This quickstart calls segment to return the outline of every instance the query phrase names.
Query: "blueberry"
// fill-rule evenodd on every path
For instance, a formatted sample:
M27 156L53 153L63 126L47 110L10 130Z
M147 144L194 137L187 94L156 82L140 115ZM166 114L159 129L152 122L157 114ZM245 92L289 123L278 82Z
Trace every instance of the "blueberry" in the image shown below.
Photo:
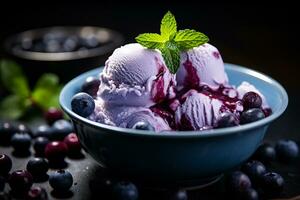
M11 140L11 143L14 149L15 153L20 154L28 154L30 146L31 146L31 136L29 134L25 133L17 133L15 134L14 134Z
M6 145L4 146L10 145L11 139L13 135L13 134L17 132L17 128L12 124L8 122L3 122L1 123L0 124L0 145Z
M255 152L253 156L253 158L260 161L265 164L269 164L273 161L275 160L276 156L276 152L273 146L269 144L265 143L265 144L260 145L256 151Z
M31 174L28 171L24 170L15 170L9 177L8 182L11 189L13 191L17 193L21 193L26 192L30 189L33 183L33 178Z
M6 182L4 177L0 176L0 192L2 192L3 191L5 186L5 182ZM0 199L1 199L1 198L0 197Z
M71 133L65 137L64 141L68 148L68 153L72 155L79 154L80 154L81 150L81 145L76 134L75 133Z
M18 124L17 128L17 132L20 133L26 133L30 135L31 136L32 136L32 132L30 128L24 124L20 123L21 124Z
M225 112L227 113L222 113L217 120L216 124L216 128L223 128L228 127L237 126L239 123L234 114L233 113Z
M247 110L253 108L260 108L262 104L262 99L259 94L258 94L254 92L246 92L248 93L244 94L243 99L242 97L243 107Z
M48 124L51 125L56 121L62 119L63 119L63 113L60 109L53 107L49 108L44 114L44 117Z
M50 164L54 164L55 163L60 164L58 163L63 163L68 151L67 146L64 142L58 141L54 141L47 144L45 150L45 155L48 160L49 160Z
M92 96L93 97L97 96L97 92L100 84L100 80L98 78L94 77L90 76L92 77L88 77L83 84L81 88L81 91L86 93Z
M12 167L12 161L10 157L8 155L4 154L0 154L0 176L4 176L4 177L8 174Z
M261 119L265 118L264 112L261 109L257 108L254 108L247 110L243 112L242 113L240 118L240 122L241 124L245 124L260 120Z
M283 189L285 181L284 180L282 176L277 173L273 172L268 172L263 175L261 183L261 186L264 192L267 196L272 196L280 194L280 193Z
M250 188L251 188L251 182L248 176L242 172L240 171L235 171L230 174L229 175L227 181L227 186L230 191L234 193L241 193L241 192L246 190Z
M50 138L52 140L62 140L70 133L74 132L74 129L72 124L67 120L62 119L57 121L52 125L52 131L53 131Z
M45 189L38 186L34 187L32 187L28 192L26 198L26 200L47 200L48 198L48 197L47 193Z
M173 192L172 193L170 199L171 200L188 200L188 196L186 191L181 189Z
M135 123L132 128L134 129L143 130L155 131L154 127L149 123L144 121L140 121L136 123Z
M53 132L53 130L50 126L46 125L39 125L33 132L33 137L45 137L50 138Z
M74 112L79 115L83 117L87 117L92 114L95 108L95 103L93 99L89 94L81 92L73 96L73 97L71 101L71 107Z
M259 198L259 196L256 190L252 188L248 188L239 195L239 199L248 200L258 200Z
M275 147L276 153L279 160L285 162L289 162L293 160L298 156L299 152L298 146L295 141L289 140L280 140L276 143Z
M70 172L69 172L65 170L59 170L54 173L50 175L49 182L50 186L56 191L63 192L65 192L69 190L73 183L73 178Z
M44 178L47 174L48 168L49 170L49 165L47 160L43 158L36 157L28 161L27 166L26 168L28 172L30 172L34 179L38 181Z
M266 169L264 165L261 162L254 160L250 161L249 161L242 165L242 168L241 168L244 173L247 174L252 182L253 183L258 183L263 175L264 174L266 173Z
M134 200L138 199L138 191L136 187L133 183L129 182L122 181L117 183L116 183L113 188L113 193L116 200Z
M45 151L46 145L50 142L48 138L44 137L39 137L35 138L35 139L33 143L33 147L35 151L35 155L39 157L44 157L45 155Z

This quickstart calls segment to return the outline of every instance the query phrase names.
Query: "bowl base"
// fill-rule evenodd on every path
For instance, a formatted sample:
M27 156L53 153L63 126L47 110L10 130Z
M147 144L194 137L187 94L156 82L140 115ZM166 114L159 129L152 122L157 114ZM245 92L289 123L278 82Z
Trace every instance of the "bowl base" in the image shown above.
M214 184L218 182L222 179L224 175L222 174L217 175L212 177L203 178L199 179L182 181L166 182L158 182L135 180L134 181L143 188L147 190L162 191L167 191L173 188L181 188L190 191L199 190L205 188Z

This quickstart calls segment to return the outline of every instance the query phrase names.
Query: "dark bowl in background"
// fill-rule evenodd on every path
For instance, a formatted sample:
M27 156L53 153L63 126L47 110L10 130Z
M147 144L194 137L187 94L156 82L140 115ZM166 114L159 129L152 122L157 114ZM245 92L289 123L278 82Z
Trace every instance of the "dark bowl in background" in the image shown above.
M72 78L86 71L103 65L105 61L113 51L116 48L120 46L124 43L124 38L122 34L116 31L107 28L87 26L61 26L59 27L52 27L30 30L16 34L6 39L4 43L4 47L7 54L6 56L14 60L21 65L25 73L29 78L31 84L33 84L42 73L49 72L57 74L62 82L66 82ZM76 48L70 51L70 49L57 51L47 52L41 49L37 49L38 45L34 45L45 39L45 38L51 40L51 37L59 37L63 39L59 42L64 42L69 38L79 38L84 42L86 38L91 40L91 47Z

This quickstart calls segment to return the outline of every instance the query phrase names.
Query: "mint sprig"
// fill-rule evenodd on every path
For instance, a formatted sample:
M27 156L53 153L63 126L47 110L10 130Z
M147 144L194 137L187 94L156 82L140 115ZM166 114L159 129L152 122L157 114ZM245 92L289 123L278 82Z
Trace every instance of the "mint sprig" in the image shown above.
M10 93L9 95L0 100L0 118L7 119L17 119L22 117L34 107L39 109L42 111L46 110L51 107L59 107L58 98L60 91L62 87L59 83L59 78L54 74L48 73L41 76L38 80L33 90L30 89L27 78L18 64L10 60L0 60L0 86L1 86Z
M200 32L190 29L181 30L177 31L177 23L173 14L169 10L164 16L161 22L160 30L161 34L153 33L146 33L138 35L135 39L140 44L147 48L152 49L159 49L161 52L165 62L170 71L174 74L176 73L179 67L180 61L180 52L188 50L194 47L196 47L208 42L209 38L204 34Z

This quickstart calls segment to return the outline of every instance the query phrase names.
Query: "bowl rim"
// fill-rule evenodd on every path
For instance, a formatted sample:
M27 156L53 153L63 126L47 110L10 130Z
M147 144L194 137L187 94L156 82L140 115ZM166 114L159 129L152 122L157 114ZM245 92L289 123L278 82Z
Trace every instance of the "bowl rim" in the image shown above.
M129 135L155 137L185 138L194 137L210 137L226 135L232 134L249 130L257 128L268 124L280 116L284 112L287 107L288 103L288 96L286 91L281 84L280 85L277 81L265 74L251 69L234 64L228 63L224 63L225 69L229 69L235 71L254 76L266 82L271 85L275 86L280 94L283 102L276 112L273 113L269 116L261 120L247 124L239 126L225 128L205 130L199 131L163 131L158 133L153 131L138 130L125 128L116 127L104 124L87 119L78 115L68 108L63 100L63 96L69 88L70 88L81 78L93 74L101 68L97 68L86 72L76 77L67 83L63 88L59 96L59 100L61 107L70 117L80 121L86 125L97 128L109 130L107 132L111 133L111 132Z
M91 26L50 26L48 27L32 29L17 33L6 38L4 42L4 48L6 51L14 56L24 59L39 61L62 61L75 60L89 58L105 54L119 46L123 44L125 40L123 35L119 32L105 27ZM95 48L89 49L85 51L61 52L42 52L28 51L20 49L12 49L13 41L14 41L28 35L41 35L50 31L58 30L61 31L70 32L74 31L75 32L83 29L94 29L92 30L107 32L109 36L107 40L111 40L111 43Z

